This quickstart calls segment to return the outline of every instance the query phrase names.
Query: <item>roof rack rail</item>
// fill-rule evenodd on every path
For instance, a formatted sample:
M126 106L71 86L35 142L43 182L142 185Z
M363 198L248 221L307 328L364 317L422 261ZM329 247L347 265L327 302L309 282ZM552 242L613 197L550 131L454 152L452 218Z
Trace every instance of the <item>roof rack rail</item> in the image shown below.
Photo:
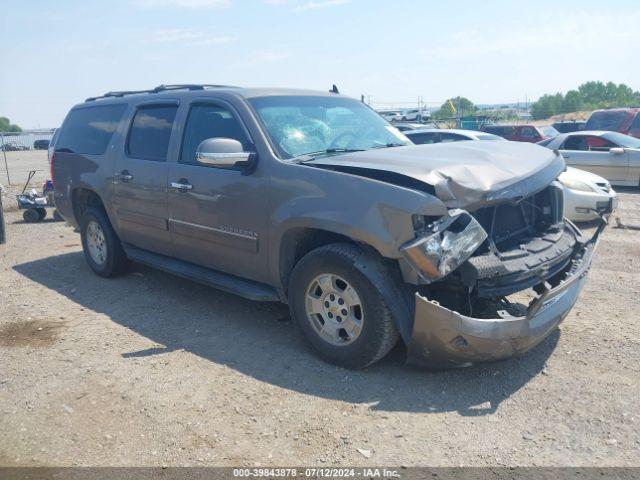
M238 87L227 85L205 84L172 84L166 85L162 84L150 90L122 91L112 91L100 96L90 97L85 100L85 102L90 102L104 98L112 98L123 97L127 95L144 94L150 94L163 92L173 90L204 90L210 88L238 88Z

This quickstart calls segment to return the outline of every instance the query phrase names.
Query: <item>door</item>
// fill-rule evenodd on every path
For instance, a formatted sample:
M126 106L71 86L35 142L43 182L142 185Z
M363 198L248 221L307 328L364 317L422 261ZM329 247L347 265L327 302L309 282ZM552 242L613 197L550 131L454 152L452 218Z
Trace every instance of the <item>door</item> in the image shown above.
M566 163L577 168L586 170L601 176L610 181L625 181L627 178L629 163L629 154L623 150L619 151L616 144L604 138L593 135L572 135L567 137L560 149ZM612 147L616 150L611 151Z
M134 114L125 142L124 152L118 156L115 165L114 188L114 203L119 232L122 240L135 246L169 256L173 247L168 229L168 205L167 190L168 172L167 153L177 108L177 102L170 103L140 105Z
M245 127L233 108L225 102L195 102L190 105L177 162L169 164L169 226L174 248L174 255L180 259L228 273L259 281L267 281L267 263L266 250L268 215L267 179L263 175L260 165L250 174L235 167L225 169L200 164L196 159L197 146L204 140L211 138L229 138L237 140L242 144L245 151L254 151L254 146Z

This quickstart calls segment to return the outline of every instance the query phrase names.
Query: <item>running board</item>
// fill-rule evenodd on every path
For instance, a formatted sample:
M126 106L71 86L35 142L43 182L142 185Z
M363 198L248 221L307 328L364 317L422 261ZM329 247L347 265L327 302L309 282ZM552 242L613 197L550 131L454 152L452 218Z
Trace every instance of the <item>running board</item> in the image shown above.
M123 244L126 255L131 260L205 285L255 301L281 301L275 288L255 281L245 279L192 264L184 261L148 251L127 244Z

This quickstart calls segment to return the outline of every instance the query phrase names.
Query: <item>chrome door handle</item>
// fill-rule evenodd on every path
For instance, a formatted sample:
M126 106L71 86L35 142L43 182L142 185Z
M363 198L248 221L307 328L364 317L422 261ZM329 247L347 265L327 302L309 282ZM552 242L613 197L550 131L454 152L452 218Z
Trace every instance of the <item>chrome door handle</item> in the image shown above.
M187 183L175 182L171 182L170 185L171 188L176 189L182 191L187 191L192 189L193 185Z
M124 170L120 172L120 177L122 181L127 182L132 180L133 179L133 175L132 175L126 170Z

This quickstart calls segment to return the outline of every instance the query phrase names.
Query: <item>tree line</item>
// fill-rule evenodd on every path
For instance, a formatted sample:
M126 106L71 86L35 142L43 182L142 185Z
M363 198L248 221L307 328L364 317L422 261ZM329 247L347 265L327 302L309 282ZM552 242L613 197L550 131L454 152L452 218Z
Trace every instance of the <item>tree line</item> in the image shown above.
M623 83L617 84L613 82L589 81L579 86L577 90L571 90L564 94L560 93L543 95L531 106L531 114L534 119L544 119L559 114L570 113L585 110L592 110L602 108L640 106L640 92L636 91Z
M0 117L0 132L20 132L23 130L18 125L12 124L11 124L10 120L6 117Z

